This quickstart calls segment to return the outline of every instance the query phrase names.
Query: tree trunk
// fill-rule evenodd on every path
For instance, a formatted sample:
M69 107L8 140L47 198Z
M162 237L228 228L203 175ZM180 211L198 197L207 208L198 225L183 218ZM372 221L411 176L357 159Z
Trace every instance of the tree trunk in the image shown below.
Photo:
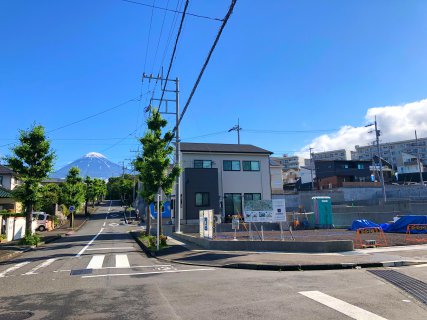
M32 234L32 204L31 202L26 205L26 234Z
M150 205L146 206L146 235L150 235L151 223L151 217L150 210L150 206L148 206Z
M88 216L88 201L90 200L86 199L85 204L85 215Z
M74 212L71 212L70 215L70 228L73 228L74 224Z

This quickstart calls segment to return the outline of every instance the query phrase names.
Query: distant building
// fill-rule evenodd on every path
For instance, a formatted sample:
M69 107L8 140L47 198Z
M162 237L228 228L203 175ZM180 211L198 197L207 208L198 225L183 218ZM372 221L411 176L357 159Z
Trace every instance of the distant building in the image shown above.
M323 160L352 160L352 152L349 150L343 149L340 149L336 150L321 152L317 152L312 154L312 158L314 161Z
M280 195L284 194L283 185L283 176L282 165L278 161L271 159L270 160L270 167L271 185L271 189L272 195Z
M16 174L12 170L7 167L0 165L0 211L5 210L13 212L22 212L22 204L14 200L11 192L15 187L19 185L19 181Z
M371 178L370 161L335 160L328 160L326 161L315 161L315 168L317 184L319 189L327 189L341 187L347 182L365 183L369 183Z
M283 157L272 157L270 158L278 162L282 165L282 169L285 171L290 169L299 170L300 167L304 165L304 159L303 157L295 156L289 156L285 154Z
M410 154L402 152L398 157L397 164L397 170L398 174L409 173L419 173L421 167L421 172L424 172L424 167L422 161L420 161L421 163L419 164L417 156Z
M272 152L252 145L236 144L192 143L181 143L182 165L183 169L182 184L182 195L183 221L189 223L195 223L199 221L199 210L213 209L215 214L221 214L225 221L231 221L232 215L243 214L243 201L252 200L271 200L272 189L270 170L270 156Z
M427 138L419 138L418 142L414 139L394 142L384 143L380 144L381 157L387 161L392 164L394 170L397 170L397 166L401 166L402 153L409 154L416 157L419 153L420 158L423 163L427 163ZM361 146L355 145L356 153L356 160L372 160L373 156L378 154L376 145Z

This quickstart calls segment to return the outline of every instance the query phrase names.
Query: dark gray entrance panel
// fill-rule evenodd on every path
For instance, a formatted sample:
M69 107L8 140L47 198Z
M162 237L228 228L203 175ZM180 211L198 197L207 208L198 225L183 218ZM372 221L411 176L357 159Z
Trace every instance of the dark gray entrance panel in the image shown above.
M184 210L184 220L199 219L199 210L213 209L215 214L220 213L219 204L218 174L218 168L212 168L208 169L200 168L186 168L184 171L184 197L185 201ZM208 201L207 205L199 206L196 205L196 194L198 193L200 198L200 193L208 193ZM206 200L202 203L206 205ZM203 196L204 201L207 197Z

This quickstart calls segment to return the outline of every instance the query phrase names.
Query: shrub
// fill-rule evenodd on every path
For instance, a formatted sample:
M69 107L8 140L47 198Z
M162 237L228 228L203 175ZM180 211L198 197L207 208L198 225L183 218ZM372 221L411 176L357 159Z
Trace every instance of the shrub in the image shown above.
M154 236L148 236L149 247L156 247L156 237Z
M34 234L28 233L27 232L25 236L22 240L21 238L21 243L25 245L36 246L40 243L40 239L41 240L39 235L35 233Z
M160 246L167 246L167 236L163 235L160 235Z
M0 234L0 241L5 240L6 240L7 236L6 238L6 234Z

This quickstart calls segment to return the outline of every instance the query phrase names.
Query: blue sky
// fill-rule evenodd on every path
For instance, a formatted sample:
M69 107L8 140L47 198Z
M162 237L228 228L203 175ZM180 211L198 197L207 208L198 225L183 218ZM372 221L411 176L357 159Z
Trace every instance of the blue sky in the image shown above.
M183 141L233 143L237 141L236 133L226 133L240 118L242 143L254 144L279 154L299 151L325 133L340 140L337 147L350 142L339 139L342 126L360 127L366 124L368 109L376 107L401 106L427 98L427 40L427 1L284 1L239 0L182 123L181 134ZM2 126L0 138L0 155L9 154L7 143L13 143L20 129L27 129L34 123L44 124L57 154L56 168L60 167L89 152L100 152L116 163L131 158L139 143L136 138L144 133L145 108L154 85L141 84L142 72L157 74L162 64L167 68L177 27L171 29L175 14L119 0L37 0L2 0L0 4L0 99ZM217 21L187 16L171 75L180 78L182 107L187 98L220 25ZM228 9L229 1L191 0L188 12L222 18ZM172 9L182 6L182 0L156 0L155 5ZM58 128L131 100L135 100L85 121L59 129ZM414 123L421 132L427 134L427 123ZM427 111L427 102L415 105L418 111ZM269 131L306 131L294 133L265 133ZM141 3L152 4L153 0L140 0ZM166 48L169 33L173 41ZM318 144L318 149L334 146ZM388 124L391 137L393 127ZM154 96L159 96L159 85Z

